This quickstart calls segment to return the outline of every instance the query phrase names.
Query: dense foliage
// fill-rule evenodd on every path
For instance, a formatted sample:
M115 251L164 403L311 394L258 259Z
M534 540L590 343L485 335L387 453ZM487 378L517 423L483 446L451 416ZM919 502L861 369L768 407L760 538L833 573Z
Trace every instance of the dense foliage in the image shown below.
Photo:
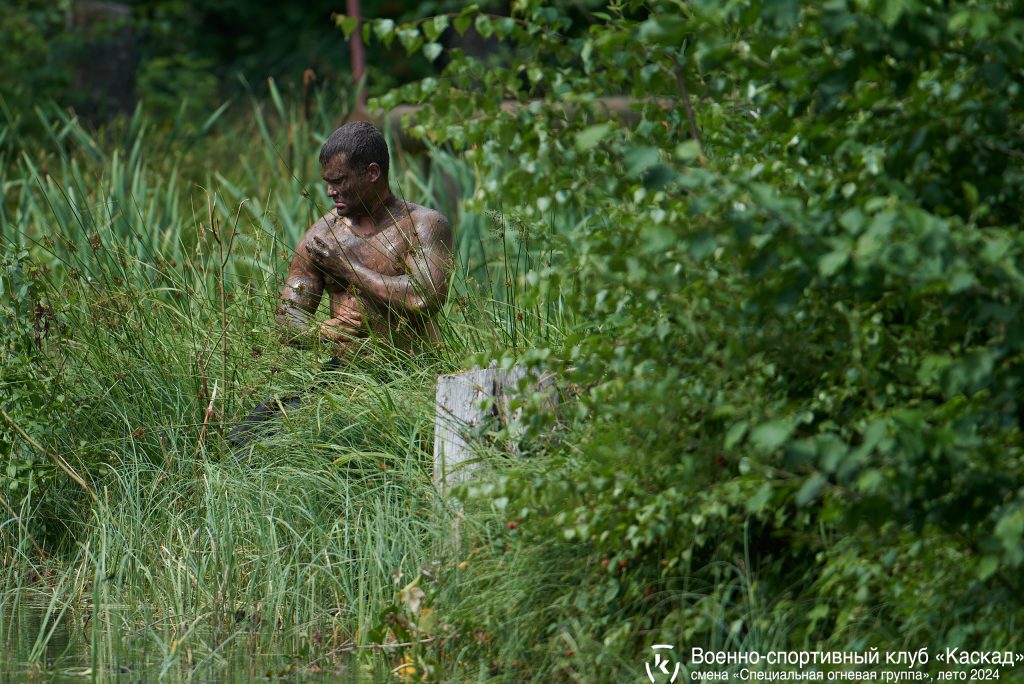
M473 6L410 21L335 19L342 32L437 65L439 73L384 94L377 106L421 105L407 127L435 152L427 181L415 164L395 178L403 193L438 206L453 185L464 193L458 217L460 276L446 310L446 342L436 359L375 359L355 368L241 468L215 436L261 394L309 385L316 353L286 359L274 341L269 314L286 252L317 211L315 147L332 126L325 111L311 122L270 86L273 111L255 108L253 125L224 139L208 137L213 121L148 142L141 113L125 124L127 143L111 153L67 117L44 125L46 145L16 158L5 178L4 237L16 245L2 263L3 309L5 487L13 521L0 536L55 549L85 549L68 557L68 591L85 592L82 568L127 577L116 603L154 602L172 631L181 615L210 614L215 634L235 634L231 614L263 615L309 652L401 641L399 675L440 679L621 681L637 677L654 643L728 650L1015 649L1024 558L1022 256L1019 204L1024 184L1024 22L1017 1L894 0L627 2L549 6L525 0L500 17ZM525 392L519 460L497 454L512 435L492 435L485 456L492 470L459 489L457 544L449 537L452 514L428 484L431 379L466 360L526 363L556 373L563 396L558 412ZM38 482L48 488L43 512L82 508L76 527L55 536L28 511ZM72 454L104 499L98 503L57 471L56 454ZM500 45L485 60L450 45L470 29ZM608 114L623 95L633 98L626 114ZM197 206L187 184L212 189ZM215 549L244 548L244 564ZM302 591L271 587L284 574ZM494 234L479 231L483 216L493 218ZM263 145L237 152L245 135Z
M0 477L4 492L4 500L27 504L40 497L39 491L45 491L53 485L55 465L28 442L25 436L48 443L54 431L54 422L64 414L66 401L60 376L60 365L47 362L43 349L55 320L41 278L25 252L5 251L0 258L0 321L4 330L0 342L0 396L3 400L0 428L0 455L4 460L4 470ZM36 524L42 530L52 521L44 514L37 517Z
M0 7L0 20L5 28L0 43L5 56L0 71L0 119L9 130L0 133L0 150L12 147L15 134L37 136L41 125L34 108L53 100L83 116L93 125L109 123L118 114L130 113L134 102L144 107L150 123L161 124L179 117L204 118L220 105L254 89L265 96L264 84L271 77L288 96L304 97L308 110L312 93L329 93L332 102L342 96L352 99L357 85L353 81L348 49L331 24L332 13L339 9L338 3L326 0L298 4L233 0L125 0L113 3L75 1L15 0ZM374 94L383 94L396 85L430 74L430 62L426 58L403 59L401 49L369 45L365 89ZM360 7L368 15L422 16L422 12L441 11L458 4L447 0L427 3L363 0Z
M439 28L471 26L516 46L508 63L486 64L456 54L440 76L401 88L381 103L422 102L413 130L430 141L463 150L480 179L471 207L500 208L533 244L544 245L554 257L524 277L526 307L557 299L581 318L562 349L542 346L520 358L556 369L576 393L567 410L571 438L549 449L545 467L514 468L463 493L478 507L499 509L499 525L482 531L475 553L502 567L505 553L516 572L489 570L498 587L468 604L461 627L495 634L479 648L508 672L546 652L546 667L579 675L632 662L652 643L844 648L891 645L1007 647L1021 616L1019 570L1024 557L1024 492L1021 488L1022 371L1020 198L1024 155L1024 23L1014 2L834 2L823 3L621 2L595 14L587 32L574 34L563 12L534 2L517 3L511 19L466 12L392 29L403 44L431 56ZM599 97L625 94L634 97L634 122L606 121Z

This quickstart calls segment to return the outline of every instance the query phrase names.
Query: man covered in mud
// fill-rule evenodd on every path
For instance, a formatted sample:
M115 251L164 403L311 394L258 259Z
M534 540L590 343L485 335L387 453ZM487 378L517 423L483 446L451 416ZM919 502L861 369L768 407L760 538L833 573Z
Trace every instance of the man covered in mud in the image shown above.
M381 340L411 352L419 343L437 339L437 325L431 318L445 301L452 264L452 233L447 219L438 212L397 197L390 191L388 147L380 131L368 122L350 122L333 132L322 147L319 158L328 197L335 207L312 225L296 246L275 314L286 343L304 345L321 341L335 344L335 356L324 369L336 368L342 361L337 357L357 352L368 338ZM229 433L229 440L238 447L250 441L253 427L300 404L300 395L265 402ZM330 299L330 318L319 322L314 317L325 291Z
M438 212L396 197L390 192L388 148L382 134L369 122L352 122L332 132L319 154L328 196L335 208L315 223L301 239L295 251L281 296L276 318L284 327L287 340L300 343L311 336L336 343L344 349L355 349L359 339L368 336L384 339L399 347L410 350L418 339L436 338L436 326L430 317L445 300L452 260L452 234L447 220ZM325 291L330 298L331 318L317 324L312 318Z

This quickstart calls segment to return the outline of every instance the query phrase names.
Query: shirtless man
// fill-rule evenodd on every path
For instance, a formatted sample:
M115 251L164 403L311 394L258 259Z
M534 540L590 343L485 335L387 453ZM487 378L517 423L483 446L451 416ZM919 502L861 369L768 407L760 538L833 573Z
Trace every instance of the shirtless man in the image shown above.
M410 352L418 341L437 339L437 326L430 318L445 301L452 262L452 234L447 220L439 212L395 197L390 191L388 147L380 131L367 122L352 122L331 133L319 155L328 196L335 208L313 224L300 241L292 258L276 312L286 343L303 345L320 340L335 344L337 354L353 352L364 337L383 339ZM227 436L236 448L248 444L257 425L301 404L300 395L263 402ZM318 323L313 319L325 290L330 298L331 318ZM340 363L336 356L325 368L337 367Z
M410 350L417 339L436 339L437 329L430 317L445 300L452 261L452 234L447 220L439 212L395 197L390 191L388 150L384 138L374 126L366 122L353 122L340 127L327 139L319 155L324 179L334 209L309 228L296 248L280 298L276 319L283 327L287 341L300 344L314 338L337 343L342 349L351 350L359 338L369 336L386 339L396 346ZM331 318L317 324L312 317L325 290L331 301Z

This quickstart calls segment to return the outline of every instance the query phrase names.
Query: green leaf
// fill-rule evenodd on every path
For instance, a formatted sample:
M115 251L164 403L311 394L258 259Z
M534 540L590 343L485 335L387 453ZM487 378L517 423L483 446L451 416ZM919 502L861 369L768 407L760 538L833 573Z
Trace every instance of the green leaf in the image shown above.
M644 248L647 253L660 253L676 243L676 233L671 227L652 223L644 227L641 233L644 244Z
M508 38L516 28L516 23L514 19L510 17L504 17L494 21L492 24L495 31L501 38Z
M908 0L884 0L882 5L881 16L883 22L890 28L894 26L909 7Z
M577 133L575 142L578 149L584 151L591 149L603 140L608 134L612 127L611 123L605 123L590 126Z
M700 157L701 153L700 144L695 140L690 139L676 146L675 153L676 158L682 161L691 161Z
M867 219L863 211L857 206L847 210L840 215L839 220L839 224L853 234L859 233L865 224Z
M649 146L631 148L624 154L624 161L626 165L626 171L629 176L635 177L639 176L660 161L660 154L657 148Z
M996 573L999 567L999 560L997 556L987 555L980 560L976 569L977 576L980 580L985 581Z
M795 497L796 504L801 507L810 503L818 497L827 482L827 478L822 473L816 473L807 479L798 491Z
M919 383L925 386L932 385L938 381L942 374L952 363L952 359L949 355L929 354L925 354L921 362L917 374L917 379Z
M785 446L785 462L788 469L811 461L818 455L818 446L815 440L811 439L796 439L788 442Z
M642 176L642 182L645 188L655 190L663 188L671 182L677 175L675 171L666 165L658 163L654 165L645 171Z
M976 279L973 273L967 270L957 270L950 275L947 284L949 292L955 294L967 290L976 284Z
M763 18L769 23L778 27L784 27L789 26L795 23L799 14L799 0L764 0L761 11Z
M977 187L973 184L967 181L963 181L962 186L965 198L969 206L973 208L978 205L979 197L979 193Z
M820 274L824 277L830 277L837 273L848 260L849 256L848 252L844 251L833 251L821 257L818 262L818 269Z
M649 18L640 25L637 36L640 42L674 46L680 45L686 36L686 23L680 16L662 15Z
M390 19L377 19L373 24L373 30L378 39L386 46L390 45L395 35L395 22Z
M993 382L993 373L997 359L995 351L989 348L983 348L970 351L949 365L942 374L942 389L948 398L961 392L972 394Z
M815 450L817 454L820 467L827 472L834 472L849 452L848 445L836 435L832 433L822 433L815 438Z
M724 444L725 449L730 450L738 444L746 435L750 424L746 421L741 421L732 425L727 432Z
M773 451L784 443L791 435L795 427L792 421L779 419L760 424L751 432L750 439L751 443L759 449L766 452Z
M412 28L402 28L396 32L402 45L409 55L417 51L422 43L422 37L419 30Z
M857 481L857 488L861 493L868 494L874 494L884 483L885 479L883 474L879 469L871 468L863 472L859 477Z
M462 14L455 18L453 22L454 27L460 36L464 35L473 22L472 16L466 14Z
M695 261L701 261L712 255L717 247L717 242L714 235L708 231L699 231L688 239L688 252Z
M972 10L961 10L953 15L949 20L948 25L948 30L953 33L960 31L970 25L972 14Z
M999 518L995 528L995 535L1000 539L1008 560L1014 566L1019 566L1024 559L1024 546L1022 546L1022 537L1024 537L1024 509L1016 508Z
M970 33L973 38L981 40L988 38L994 30L998 29L1001 20L996 13L989 11L983 11L977 8L962 10L953 15L947 24L950 32L957 33L968 27Z
M424 22L422 26L423 33L429 41L434 42L438 40L442 34L449 26L449 17L446 15L438 15Z
M489 38L493 33L492 19L485 15L481 14L476 17L474 24L477 31L483 38Z
M334 14L333 17L336 25L341 29L346 40L349 40L357 28L358 22L356 18L342 14Z
M763 483L754 495L749 498L746 503L746 508L748 512L755 514L759 513L765 506L770 501L773 489L770 483Z
M438 43L434 42L430 42L423 46L423 53L427 58L428 60L433 61L437 59L442 54L443 50L442 46Z
M814 622L828 618L830 614L830 607L826 604L818 604L808 612L808 617Z

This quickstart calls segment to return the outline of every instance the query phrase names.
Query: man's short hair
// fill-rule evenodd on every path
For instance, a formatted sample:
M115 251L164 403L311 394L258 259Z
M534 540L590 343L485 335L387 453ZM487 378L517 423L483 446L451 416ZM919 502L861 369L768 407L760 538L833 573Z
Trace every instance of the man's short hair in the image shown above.
M370 163L378 163L384 178L388 178L389 168L389 154L387 144L381 132L371 123L364 121L357 121L345 124L333 132L325 142L320 152L319 159L321 166L325 166L331 159L339 154L345 154L349 165L359 174L363 174Z

